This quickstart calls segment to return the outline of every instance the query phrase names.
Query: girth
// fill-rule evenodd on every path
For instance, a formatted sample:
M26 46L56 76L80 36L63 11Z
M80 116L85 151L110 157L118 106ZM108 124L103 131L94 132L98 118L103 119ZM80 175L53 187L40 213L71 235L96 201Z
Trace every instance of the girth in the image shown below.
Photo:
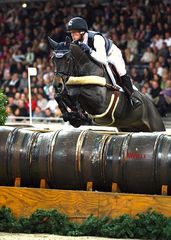
M105 112L101 114L97 115L89 115L90 117L96 124L101 125L109 125L109 126L113 124L115 122L114 113L118 103L119 99L119 92L117 91L115 91L114 94L111 95L111 99L109 104Z

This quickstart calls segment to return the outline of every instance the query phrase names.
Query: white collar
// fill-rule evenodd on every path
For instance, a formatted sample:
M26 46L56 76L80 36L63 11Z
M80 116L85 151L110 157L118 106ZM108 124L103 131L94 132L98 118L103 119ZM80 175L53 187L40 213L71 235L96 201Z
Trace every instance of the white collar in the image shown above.
M88 34L87 31L84 35L83 39L83 43L87 44L88 42Z

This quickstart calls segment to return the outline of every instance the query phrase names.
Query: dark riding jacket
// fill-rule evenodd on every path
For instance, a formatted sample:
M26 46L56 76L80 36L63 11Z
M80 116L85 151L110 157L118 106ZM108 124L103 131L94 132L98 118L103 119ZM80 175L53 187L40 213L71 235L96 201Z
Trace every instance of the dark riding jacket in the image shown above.
M107 54L108 56L108 53L113 43L112 40L108 39L101 34L101 33L93 31L88 31L88 46L92 48L94 50L95 50L94 45L94 36L96 35L100 35L104 38L105 42L106 55Z

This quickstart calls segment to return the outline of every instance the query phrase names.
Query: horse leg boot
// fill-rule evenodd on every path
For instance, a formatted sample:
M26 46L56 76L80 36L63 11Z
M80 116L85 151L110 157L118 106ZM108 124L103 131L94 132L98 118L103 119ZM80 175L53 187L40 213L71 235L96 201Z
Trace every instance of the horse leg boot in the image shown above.
M142 105L142 103L135 95L134 91L130 77L126 74L125 75L120 77L121 81L121 84L126 93L130 100L131 106L135 109L141 105Z

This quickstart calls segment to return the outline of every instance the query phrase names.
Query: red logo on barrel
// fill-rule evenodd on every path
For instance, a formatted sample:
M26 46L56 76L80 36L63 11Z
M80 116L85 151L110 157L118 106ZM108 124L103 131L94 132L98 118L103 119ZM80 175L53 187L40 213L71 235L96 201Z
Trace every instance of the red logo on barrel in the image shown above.
M141 153L129 152L128 152L126 156L126 159L130 158L129 159L131 158L134 159L145 159L146 157L146 155Z

